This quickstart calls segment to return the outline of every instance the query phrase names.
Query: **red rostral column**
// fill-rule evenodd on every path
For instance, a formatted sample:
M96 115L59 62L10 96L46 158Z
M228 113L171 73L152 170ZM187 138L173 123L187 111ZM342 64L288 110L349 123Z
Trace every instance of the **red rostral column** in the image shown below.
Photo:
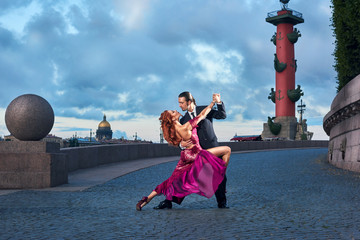
M287 8L287 4L289 1L280 0L283 4L282 10L269 13L266 19L267 22L271 23L277 27L276 35L273 36L272 40L276 47L276 52L274 61L274 65L276 72L276 80L275 101L276 117L295 117L295 102L288 97L288 90L295 90L295 79L296 63L294 51L294 45L300 35L298 31L293 29L294 25L305 22L303 21L302 14Z

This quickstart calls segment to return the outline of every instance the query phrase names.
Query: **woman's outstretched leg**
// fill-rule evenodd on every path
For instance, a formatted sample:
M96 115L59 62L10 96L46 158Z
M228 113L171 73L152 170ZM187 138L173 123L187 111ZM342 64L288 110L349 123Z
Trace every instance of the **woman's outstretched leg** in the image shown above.
M153 191L146 197L144 197L137 203L136 208L136 210L141 211L142 208L154 198L157 194L157 192Z
M225 167L226 166L228 165L231 153L231 148L227 146L219 146L221 147L216 147L208 149L206 150L218 157L221 157L225 163Z

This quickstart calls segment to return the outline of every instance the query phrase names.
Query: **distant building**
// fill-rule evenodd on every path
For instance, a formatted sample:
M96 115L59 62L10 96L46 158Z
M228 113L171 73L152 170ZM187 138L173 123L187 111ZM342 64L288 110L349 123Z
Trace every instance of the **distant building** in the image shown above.
M62 148L64 145L62 138L51 134L49 134L44 138L39 141L49 142L53 142L58 143L60 144L60 148ZM6 135L8 136L4 136L4 140L7 141L20 141L17 139L12 135Z
M20 141L18 140L12 135L6 135L8 136L4 136L4 140L7 141Z
M64 146L64 145L63 141L61 137L58 137L54 135L50 134L49 133L46 137L41 140L42 141L49 142L53 142L58 143L60 144L60 148L63 148Z
M111 127L109 123L106 119L106 115L104 113L103 121L100 122L98 126L98 128L96 132L96 139L99 141L104 140L108 140L112 139L112 133Z

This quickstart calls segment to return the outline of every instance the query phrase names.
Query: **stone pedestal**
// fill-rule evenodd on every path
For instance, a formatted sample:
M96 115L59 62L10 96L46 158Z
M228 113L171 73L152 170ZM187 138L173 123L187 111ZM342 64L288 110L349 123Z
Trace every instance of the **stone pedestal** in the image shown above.
M0 143L0 189L18 189L41 188L53 187L59 185L68 183L68 168L67 155L60 152L60 146L58 143L54 143L38 141L5 141Z
M338 93L331 104L331 109L323 120L323 128L330 138L328 152L328 161L335 166L340 168L357 172L360 172L360 75L359 75L345 85Z
M267 123L264 123L263 127L263 131L261 135L262 139L271 138L277 138L289 140L294 140L296 135L297 127L297 121L296 117L284 117L280 116L275 118L274 123L280 123L281 125L281 130L279 134L275 135L271 132Z

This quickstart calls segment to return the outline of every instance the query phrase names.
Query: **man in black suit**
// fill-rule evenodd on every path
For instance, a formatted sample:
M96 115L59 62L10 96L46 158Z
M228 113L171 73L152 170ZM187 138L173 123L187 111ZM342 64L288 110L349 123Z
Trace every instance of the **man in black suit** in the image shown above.
M207 149L219 146L213 127L213 123L212 122L213 118L218 119L225 119L226 115L224 103L220 100L220 94L213 94L213 99L216 103L217 109L212 109L205 119L201 121L198 125L197 131L199 139L200 144L203 149ZM180 123L184 124L190 120L198 115L206 106L196 106L195 100L189 92L184 92L179 95L178 99L180 108L184 111L187 111L185 115L180 119ZM219 186L215 194L219 208L227 208L226 195L225 196L227 178L225 176L223 181ZM164 199L166 200L160 202L158 206L154 207L154 209L166 209L164 208L172 209L172 201ZM183 140L180 144L180 148L185 149L188 143ZM182 199L177 202L181 203Z

